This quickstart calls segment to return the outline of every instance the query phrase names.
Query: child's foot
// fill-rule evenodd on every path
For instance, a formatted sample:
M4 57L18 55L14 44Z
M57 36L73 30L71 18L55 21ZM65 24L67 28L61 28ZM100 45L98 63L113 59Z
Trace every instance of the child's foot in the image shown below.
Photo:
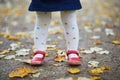
M71 65L80 65L81 63L81 61L80 56L78 52L74 50L70 50L66 53L68 57L68 64Z
M32 59L31 58L31 63L29 64L34 65L41 65L44 61L45 56L45 52L43 51L37 51L33 53L35 54L34 55Z

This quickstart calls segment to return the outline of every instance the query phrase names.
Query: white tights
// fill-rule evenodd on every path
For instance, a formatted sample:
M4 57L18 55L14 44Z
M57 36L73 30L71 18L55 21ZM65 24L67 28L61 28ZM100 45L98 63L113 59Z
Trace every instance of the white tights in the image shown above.
M61 17L64 28L66 40L67 50L76 50L78 49L79 37L79 33L76 17L76 12L74 11L62 11L61 13ZM35 48L38 50L46 51L46 44L48 33L48 28L50 24L51 20L51 12L46 12L48 13L44 12L36 12L37 16L36 14L36 22L34 30L34 40Z

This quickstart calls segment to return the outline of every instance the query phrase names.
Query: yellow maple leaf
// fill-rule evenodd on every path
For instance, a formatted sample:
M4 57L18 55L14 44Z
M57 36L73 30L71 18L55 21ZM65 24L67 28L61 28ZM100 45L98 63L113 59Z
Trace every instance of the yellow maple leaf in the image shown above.
M64 55L62 56L58 55L53 59L57 62L67 61L66 60L66 56Z
M46 51L45 56L48 57L49 55L48 51L47 53Z
M94 76L98 75L97 76L103 73L105 71L103 70L108 70L109 72L110 68L109 66L103 66L99 68L95 68L89 71L90 75L96 75Z
M101 77L99 76L93 76L89 79L92 80L101 80Z
M11 51L8 49L4 50L0 50L0 52L5 53L9 53Z
M80 72L80 69L78 68L68 68L67 72L68 71L70 73L75 74Z
M116 40L111 42L114 44L119 45L120 45L120 40Z
M96 24L100 24L100 20L96 19L95 22Z
M37 73L39 71L35 70L34 70L23 67L24 68L19 68L15 70L10 73L9 72L9 76L10 78L19 77L23 78L24 77L31 73Z
M19 37L17 36L12 36L12 35L8 37L8 40L14 40L15 41L19 40Z

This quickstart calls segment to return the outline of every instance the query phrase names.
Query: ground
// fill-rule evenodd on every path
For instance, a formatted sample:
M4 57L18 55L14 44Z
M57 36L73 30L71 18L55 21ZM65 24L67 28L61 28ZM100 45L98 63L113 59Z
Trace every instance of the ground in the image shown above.
M32 51L30 51L30 55L24 56L17 56L13 59L4 59L4 57L0 58L0 80L53 80L61 78L78 77L85 77L89 78L92 76L87 72L93 68L88 67L88 62L93 60L96 61L100 62L99 67L105 65L110 67L110 71L106 71L102 74L101 75L101 80L119 80L120 78L120 57L119 59L120 53L119 55L120 49L120 45L114 44L111 42L115 40L120 40L120 15L119 13L120 9L119 0L99 0L101 1L95 0L81 0L83 7L81 10L77 11L77 17L80 34L79 52L81 48L85 48L86 50L94 46L102 48L109 51L109 54L85 54L81 53L82 57L82 65L78 66L73 66L80 69L80 73L76 74L70 74L67 70L70 66L65 62L56 62L55 63L54 58L56 55L56 51L52 50L48 50L48 51L50 55L49 56L45 58L45 62L43 65L39 66L32 66L28 64L23 63L16 60L15 59L29 59L32 54ZM18 32L27 32L26 34L30 32L32 33L34 28L35 18L35 14L36 13L27 11L29 3L29 0L19 0L14 1L14 0L9 1L5 0L0 0L0 33L4 32L5 33L9 32L13 35L14 35ZM52 20L51 25L49 28L49 35L47 44L52 45L56 45L56 48L61 49L66 49L63 31L59 31L63 27L61 23L60 16L59 12L55 12L54 11ZM9 48L11 43L15 43L20 42L22 43L22 48L32 49L33 44L33 38L34 37L25 39L21 38L20 39L16 41L12 40L8 40L5 36L0 36L0 41L4 42L0 44L0 49L1 51ZM23 78L9 78L8 75L10 72L21 67L25 67L33 69L40 70L40 76L35 78L31 75L29 75ZM104 30L109 29L113 30L114 34L109 35L105 34L108 33ZM101 37L100 38L100 39L93 40L89 38L96 35ZM11 52L5 54L5 56L11 55L15 55L15 51L9 51ZM102 45L94 45L93 43L98 41L102 42ZM60 64L59 66L55 66L54 64Z

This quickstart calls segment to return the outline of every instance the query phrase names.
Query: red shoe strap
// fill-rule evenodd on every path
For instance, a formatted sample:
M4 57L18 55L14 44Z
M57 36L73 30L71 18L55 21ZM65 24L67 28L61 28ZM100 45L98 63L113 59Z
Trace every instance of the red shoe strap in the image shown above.
M67 56L70 54L77 54L79 57L79 55L78 51L74 50L69 50L66 52Z
M38 51L34 52L34 55L38 54L42 54L45 58L45 52L43 51Z

